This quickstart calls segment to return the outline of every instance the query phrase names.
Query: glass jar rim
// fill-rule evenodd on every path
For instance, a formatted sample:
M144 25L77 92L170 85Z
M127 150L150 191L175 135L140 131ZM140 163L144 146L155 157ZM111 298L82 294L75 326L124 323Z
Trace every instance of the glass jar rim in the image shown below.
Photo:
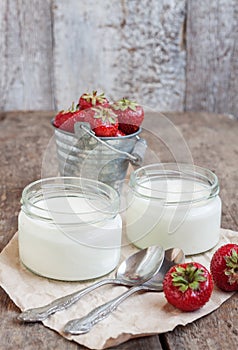
M163 201L165 205L186 204L193 202L197 202L209 199L215 197L219 194L219 186L218 179L215 173L208 169L193 164L185 163L156 163L144 166L137 169L131 173L129 185L132 190L138 195L146 199L154 199ZM153 196L151 193L147 194L146 191L151 190L151 187L144 185L150 180L154 180L159 178L165 180L170 179L184 179L205 184L204 188L190 191L169 191L166 189L157 191L153 189ZM185 194L189 195L196 194L195 198L190 197L189 199L169 200L165 196L168 194ZM208 193L208 188L209 190L209 196Z
M44 209L36 204L41 200L33 202L41 192L46 194L48 190L51 193L55 193L51 190L64 190L65 186L67 187L67 192L70 188L71 192L76 191L76 193L90 195L95 199L104 197L105 206L88 211L84 211L69 213L62 211L50 209L50 212L55 215L59 215L63 214L67 217L80 215L83 216L96 214L100 211L106 215L102 219L98 218L86 222L90 224L95 224L104 220L113 218L118 214L120 200L119 193L112 187L104 183L95 180L78 177L65 177L61 176L59 177L50 177L37 180L27 185L22 192L21 202L23 211L29 215L48 222L52 222L52 218L47 215L49 208ZM60 197L67 197L63 191ZM95 191L93 192L85 192L90 189ZM66 225L74 224L74 222L70 223ZM82 193L78 190L82 189ZM100 191L97 194L96 190Z

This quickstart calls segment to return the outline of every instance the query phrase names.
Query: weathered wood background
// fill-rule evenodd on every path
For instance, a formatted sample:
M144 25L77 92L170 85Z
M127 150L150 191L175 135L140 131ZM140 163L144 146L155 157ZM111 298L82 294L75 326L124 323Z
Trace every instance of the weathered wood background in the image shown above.
M82 91L96 89L105 91L112 99L128 96L139 101L146 106L165 111L172 110L201 110L231 114L238 117L238 0L232 0L108 0L0 0L0 110L57 110L68 107Z

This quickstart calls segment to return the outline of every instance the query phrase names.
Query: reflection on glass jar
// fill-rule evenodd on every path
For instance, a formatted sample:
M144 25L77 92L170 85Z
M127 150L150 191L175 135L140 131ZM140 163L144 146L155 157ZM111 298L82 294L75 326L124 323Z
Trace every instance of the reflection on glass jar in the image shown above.
M128 206L126 214L126 229L128 239L135 245L140 248L158 244L165 248L174 247L181 247L187 255L201 253L215 246L219 240L221 215L221 201L218 195L219 191L218 179L215 174L209 170L196 166L187 164L163 163L146 166L138 169L131 174L130 181L130 189L128 195Z
M119 196L117 191L105 184L92 180L69 177L60 177L39 180L27 186L22 192L22 207L19 216L19 252L22 263L33 272L45 277L62 280L84 280L99 277L113 270L118 263L120 256L121 237L122 227L121 218L119 214Z

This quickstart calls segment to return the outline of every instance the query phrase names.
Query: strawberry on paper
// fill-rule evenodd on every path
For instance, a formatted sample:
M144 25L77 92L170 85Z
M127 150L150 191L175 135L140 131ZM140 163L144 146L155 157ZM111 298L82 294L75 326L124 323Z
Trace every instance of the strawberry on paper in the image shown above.
M112 104L112 107L116 114L117 114L119 123L119 129L126 134L130 134L134 133L138 130L144 119L144 111L142 107L140 105L133 101L124 98Z
M225 291L238 291L238 245L230 243L222 246L215 252L212 258L210 266L211 273L215 284L221 289Z
M169 270L164 279L163 286L163 290L166 298L169 303L181 310L186 311L192 311L196 310L200 308L209 300L212 293L213 288L213 284L212 277L208 270L204 266L199 263L195 262L191 262L189 263L179 264L174 266Z
M80 109L86 109L97 106L107 107L109 106L109 102L107 98L105 97L104 93L99 94L98 96L97 91L93 91L92 93L83 93L79 99L78 105Z

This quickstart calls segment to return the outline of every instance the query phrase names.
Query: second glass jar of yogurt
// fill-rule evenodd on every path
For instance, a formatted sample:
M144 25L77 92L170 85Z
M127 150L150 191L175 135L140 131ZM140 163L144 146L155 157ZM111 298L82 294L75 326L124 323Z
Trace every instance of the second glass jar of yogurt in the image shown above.
M210 170L189 164L165 163L159 163L146 166L138 169L131 174L128 196L128 205L126 213L126 229L128 240L141 249L151 245L161 245L165 248L175 247L179 247L183 249L186 255L202 253L214 247L219 242L221 215L221 200L219 196L219 186L217 176Z

